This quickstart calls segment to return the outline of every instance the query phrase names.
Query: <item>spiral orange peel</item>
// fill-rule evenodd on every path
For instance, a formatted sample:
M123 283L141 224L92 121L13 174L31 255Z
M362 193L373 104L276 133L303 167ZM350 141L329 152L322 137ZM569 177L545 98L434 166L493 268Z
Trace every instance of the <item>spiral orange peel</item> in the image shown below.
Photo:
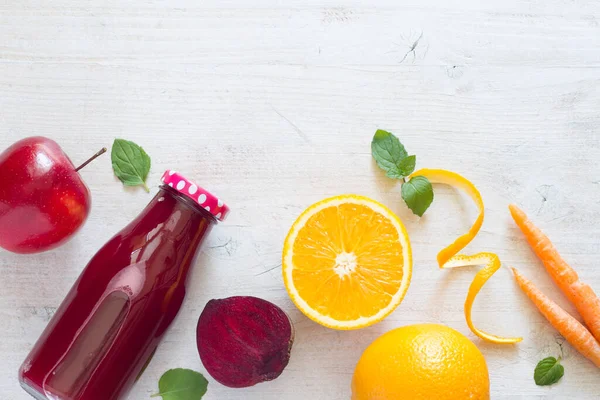
M440 251L436 257L440 268L445 269L469 266L486 265L475 276L469 288L464 307L465 318L470 329L473 333L482 339L493 343L506 344L512 344L522 341L522 337L503 337L487 333L474 326L472 319L472 306L477 295L483 286L501 266L500 259L495 253L483 252L472 255L457 254L463 249L475 238L481 228L484 218L484 205L481 194L474 184L461 175L451 171L440 169L422 169L413 173L409 178L416 176L424 176L433 184L445 184L462 190L474 201L479 211L478 217L472 225L467 233L460 236L452 243Z

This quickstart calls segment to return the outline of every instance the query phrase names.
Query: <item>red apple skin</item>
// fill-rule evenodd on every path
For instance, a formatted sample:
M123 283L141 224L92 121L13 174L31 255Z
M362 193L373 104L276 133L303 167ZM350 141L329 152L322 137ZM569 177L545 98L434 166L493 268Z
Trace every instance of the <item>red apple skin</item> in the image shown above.
M83 224L87 218L91 207L91 198L89 190L71 161L56 142L44 137L30 137L17 142L0 154L0 247L12 252L22 254L43 252L55 248L66 242Z

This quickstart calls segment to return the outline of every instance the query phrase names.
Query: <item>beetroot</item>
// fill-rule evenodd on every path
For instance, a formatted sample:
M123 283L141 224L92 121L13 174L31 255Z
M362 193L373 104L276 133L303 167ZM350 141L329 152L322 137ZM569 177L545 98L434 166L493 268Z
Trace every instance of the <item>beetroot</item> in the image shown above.
M237 296L224 299L210 300L200 315L197 328L197 344L200 357L207 371L215 380L228 387L237 388L252 386L258 383L275 379L280 375L288 363L294 335L291 323L286 313L274 304L260 298L245 296Z

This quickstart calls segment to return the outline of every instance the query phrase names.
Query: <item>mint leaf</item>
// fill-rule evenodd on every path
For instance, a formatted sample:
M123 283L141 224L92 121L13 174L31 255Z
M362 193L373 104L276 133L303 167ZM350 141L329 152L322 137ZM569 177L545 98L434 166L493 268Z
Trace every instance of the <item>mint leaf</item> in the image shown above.
M372 155L381 169L385 171L388 177L398 179L402 179L404 183L401 190L402 196L408 207L418 216L422 216L431 204L434 196L432 185L426 177L420 176L412 177L408 182L404 182L406 177L412 174L415 169L416 163L416 155L408 155L406 150L397 137L389 132L381 130L377 130L373 138L371 145Z
M408 176L414 171L416 164L416 155L412 155L405 158L399 163L398 167L400 171L403 176Z
M564 367L560 364L561 358L557 359L553 357L547 357L539 362L536 367L534 373L534 377L535 383L539 386L544 386L551 385L558 382L562 378L564 374Z
M126 186L143 186L148 193L149 189L145 182L151 166L151 160L147 153L139 146L133 142L121 139L115 139L112 147L111 158L114 172L118 179Z
M192 370L178 368L180 369L171 369L163 374L159 381L159 393L154 394L150 397L157 397L161 396L163 400L200 400L206 394L207 390L208 382L203 375Z
M425 212L433 201L434 195L432 186L430 182L426 177L420 176L413 177L407 182L403 184L401 189L402 197L407 205L413 212L415 214L421 217Z
M397 137L389 132L381 130L377 130L373 138L371 145L372 155L381 169L385 171L388 177L398 179L402 179L404 176L400 168L400 164L408 155L404 147L400 142Z

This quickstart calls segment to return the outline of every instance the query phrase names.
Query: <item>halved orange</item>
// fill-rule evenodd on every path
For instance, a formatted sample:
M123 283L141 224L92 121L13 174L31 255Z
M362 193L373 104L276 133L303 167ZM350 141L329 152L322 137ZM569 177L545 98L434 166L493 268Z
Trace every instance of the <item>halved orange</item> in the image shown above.
M412 269L411 247L407 233L400 219L384 205L366 197L354 195L342 195L326 199L313 205L303 212L293 225L285 241L283 253L283 277L286 288L292 300L301 311L312 320L330 328L345 330L362 328L380 321L392 312L402 301L410 284Z

